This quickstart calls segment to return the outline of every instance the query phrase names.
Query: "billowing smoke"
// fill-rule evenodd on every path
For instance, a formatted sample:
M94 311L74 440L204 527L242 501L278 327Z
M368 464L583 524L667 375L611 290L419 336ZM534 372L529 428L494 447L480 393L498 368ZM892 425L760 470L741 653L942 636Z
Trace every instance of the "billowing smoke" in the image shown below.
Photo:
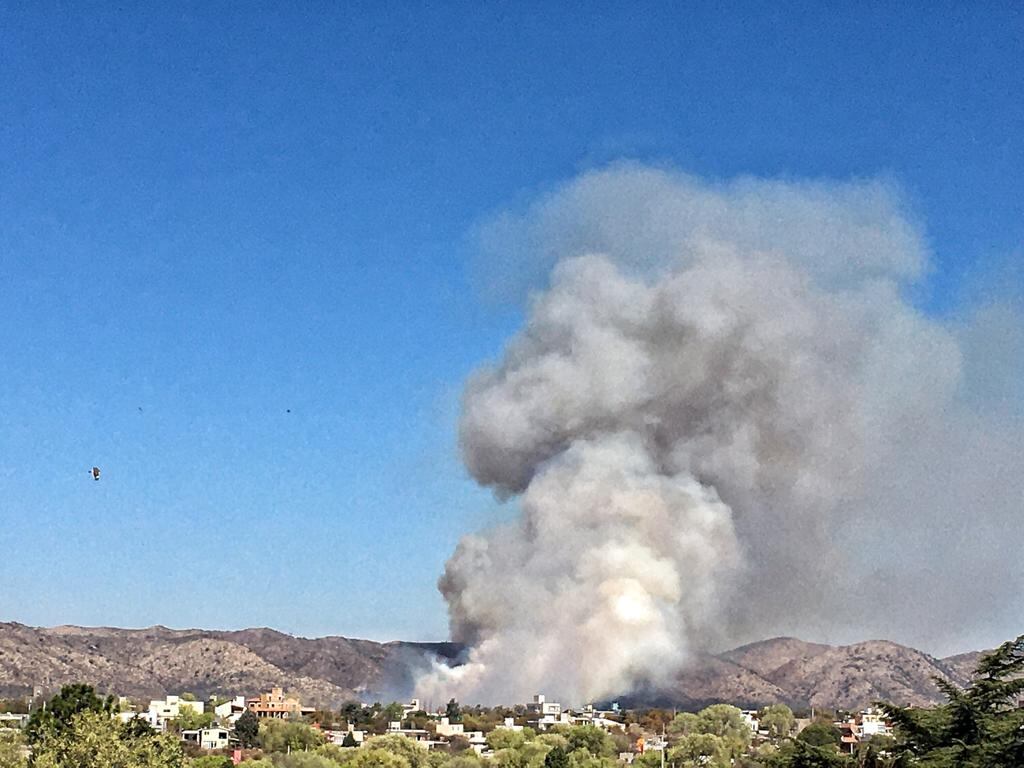
M472 646L466 665L439 668L420 682L420 693L472 701L518 701L541 689L575 703L620 693L675 672L696 650L777 631L827 634L838 626L903 632L882 594L905 587L880 584L872 601L851 594L930 561L888 551L873 561L856 553L953 520L956 510L885 501L903 472L913 487L921 440L946 445L954 424L969 421L961 407L963 354L958 333L921 313L904 296L926 268L926 248L892 190L881 183L831 185L752 181L716 186L662 171L626 166L585 175L517 216L500 217L482 232L482 246L532 289L526 322L497 365L478 371L466 388L460 435L466 466L477 481L519 505L519 519L462 539L439 584L449 606L452 638ZM941 447L933 470L947 473L957 462ZM996 528L1009 511L989 504Z

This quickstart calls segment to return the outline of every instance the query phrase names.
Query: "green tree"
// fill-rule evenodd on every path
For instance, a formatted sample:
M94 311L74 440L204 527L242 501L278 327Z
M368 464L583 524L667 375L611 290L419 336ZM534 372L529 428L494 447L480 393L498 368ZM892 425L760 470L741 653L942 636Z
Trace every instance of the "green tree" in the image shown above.
M610 757L616 754L614 742L611 736L605 731L593 725L580 725L571 727L564 734L567 740L569 751L586 750L592 755L598 757Z
M234 734L242 748L252 748L258 743L259 735L259 718L251 711L247 710L237 720L234 727Z
M139 738L156 736L156 732L149 722L138 715L123 723L124 735L129 738Z
M191 768L232 768L233 764L231 758L224 755L203 755L191 759L187 765Z
M695 768L702 766L709 768L730 768L733 745L729 738L720 736L710 733L694 733L681 738L668 754L670 760L673 765L689 768Z
M172 722L173 728L178 731L194 730L211 727L216 717L213 712L204 712L200 713L190 706L183 706L179 708L179 714Z
M124 727L107 712L85 710L73 716L67 727L59 730L44 730L42 736L33 747L33 768L96 768L114 766L118 768L182 768L184 758L180 742L175 737L166 734L138 737L130 737Z
M528 742L519 750L526 763L527 768L543 768L546 756L552 747L537 739Z
M544 759L544 768L570 768L569 758L565 749L560 746L553 746Z
M84 684L70 684L62 687L60 692L53 697L41 708L32 713L26 728L26 732L29 742L34 745L46 736L59 734L69 729L75 716L84 712L97 712L112 713L116 711L116 701L111 695L104 700L97 696L92 686Z
M768 768L845 768L850 765L849 760L838 753L833 746L817 746L798 740L787 740L777 751L764 759L764 765Z
M383 749L362 748L355 751L353 758L346 764L346 768L410 768L409 762L406 758Z
M358 747L358 743L355 738L354 734L352 732L348 732L344 738L341 745L343 747L349 748L354 747Z
M701 719L694 713L685 712L675 716L667 726L666 730L668 734L673 741L681 737L696 733L700 733Z
M830 723L818 721L809 725L801 731L796 738L801 742L817 747L834 746L839 746L841 739L841 733L835 726Z
M380 750L401 757L409 764L410 768L426 768L427 756L427 751L425 747L417 742L398 734L388 734L381 736L376 736L366 740L365 748L371 750Z
M760 710L758 717L760 728L766 730L771 738L778 739L789 736L795 726L795 717L791 709L783 704L773 704Z
M527 759L525 753L521 748L513 747L507 747L494 750L489 762L497 768L526 768L527 764Z
M462 714L461 709L456 699L451 698L446 707L446 715L451 723L457 723L462 722Z
M338 768L339 764L320 754L313 752L300 752L302 751L275 756L274 764L276 768Z
M1024 688L1024 634L980 658L972 684L965 691L943 680L936 681L948 700L946 704L932 709L915 709L886 705L885 710L896 726L897 743L893 750L905 764L942 768L1015 768L1024 765L1024 708L1020 703Z
M749 744L752 736L752 731L743 718L741 710L736 707L725 704L716 704L701 710L698 714L699 723L698 728L699 733L715 735L725 740L729 746L731 753L734 757Z
M499 727L491 731L486 737L488 745L495 752L507 749L520 749L526 741L526 734L522 731L516 731L511 729Z
M537 735L534 741L552 748L557 747L568 753L569 749L569 745L568 740L564 734L553 731L550 731Z
M23 734L13 729L0 729L0 768L26 768L28 763L25 754L25 747L26 743Z
M302 722L272 718L266 718L260 725L260 744L266 752L304 751L314 749L324 743L325 739L324 735L319 731Z

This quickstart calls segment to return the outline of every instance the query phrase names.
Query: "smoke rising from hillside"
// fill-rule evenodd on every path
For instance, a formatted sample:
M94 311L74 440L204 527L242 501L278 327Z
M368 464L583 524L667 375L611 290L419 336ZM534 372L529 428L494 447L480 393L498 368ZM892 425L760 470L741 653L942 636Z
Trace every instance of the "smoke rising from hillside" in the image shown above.
M961 523L966 513L941 501L925 506L906 494L935 485L934 473L960 472L968 488L989 488L981 539L1013 520L1012 502L1020 499L1020 430L992 430L962 404L964 335L920 313L903 295L928 266L923 240L890 187L875 183L832 185L746 180L720 186L657 170L627 165L585 175L519 214L499 217L481 232L481 246L506 268L504 288L533 288L525 323L497 364L477 372L465 389L460 435L465 464L476 481L520 505L518 520L462 539L439 584L448 604L453 639L473 646L465 666L440 667L419 682L420 693L472 701L516 701L542 689L574 703L617 694L675 671L700 648L780 631L829 635L849 629L907 634L930 629L926 615L907 608L925 592L920 568L932 571L955 549L939 542L935 529ZM857 591L884 574L901 594L888 601L864 600ZM955 447L972 436L987 467ZM922 540L927 550L908 558L899 544ZM1008 474L993 494L992 471Z

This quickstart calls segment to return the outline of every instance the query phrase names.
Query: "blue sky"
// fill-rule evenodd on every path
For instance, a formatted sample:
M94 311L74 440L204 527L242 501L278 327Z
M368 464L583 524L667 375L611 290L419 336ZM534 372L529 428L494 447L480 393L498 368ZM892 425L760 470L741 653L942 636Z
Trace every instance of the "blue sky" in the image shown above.
M305 635L443 638L447 620L434 583L460 534L501 514L488 494L473 487L456 459L455 424L460 383L477 364L496 355L518 320L516 309L481 302L467 233L488 216L585 170L624 157L666 164L706 177L887 177L903 187L934 251L934 268L917 299L930 313L955 314L967 289L1024 245L1024 8L1017 3L823 6L819 4L608 4L339 3L288 9L279 4L7 4L0 11L0 548L1 619L21 622L230 627L268 625ZM98 484L86 475L93 463L104 471Z

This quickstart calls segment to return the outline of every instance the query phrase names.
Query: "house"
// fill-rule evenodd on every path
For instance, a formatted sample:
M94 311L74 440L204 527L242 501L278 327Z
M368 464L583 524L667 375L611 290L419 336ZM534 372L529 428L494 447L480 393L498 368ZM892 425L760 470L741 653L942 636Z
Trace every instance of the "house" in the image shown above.
M555 702L548 702L543 694L537 694L529 707L530 711L536 715L536 719L529 721L537 730L544 730L555 725L571 725L573 720L571 714L567 711L563 712L561 705Z
M886 719L884 713L874 708L870 708L859 712L856 716L848 717L843 721L835 724L840 730L840 742L842 750L849 753L855 752L857 743L868 740L874 736L891 736L893 732L892 725Z
M482 731L472 731L466 732L464 731L463 735L468 741L471 747L478 755L482 755L489 751L489 747L485 735Z
M390 721L386 733L401 735L414 741L425 743L431 741L432 734L428 731L424 729L410 728L403 728L401 721Z
M742 710L741 715L743 721L750 729L754 738L758 736L760 729L759 713L755 710Z
M525 726L517 725L513 717L505 717L502 725L496 727L515 732L519 732L523 730Z
M407 704L402 705L404 719L413 713L423 711L421 700L415 698L410 700Z
M335 745L342 746L350 733L357 746L361 746L366 736L365 731L360 730L356 730L350 725L347 730L325 729L321 729L328 742Z
M182 740L194 743L204 750L210 750L225 749L229 746L230 736L228 729L220 727L212 727L194 730L185 730L181 732Z
M456 735L464 735L464 727L462 723L454 723L450 722L449 718L445 716L440 718L436 726L436 733L438 736L449 737Z
M859 713L860 737L865 740L875 735L890 736L894 733L892 726L886 719L884 713L874 708L869 708Z
M214 713L219 720L225 721L233 725L238 719L247 709L245 696L237 696L230 700L214 707Z
M297 718L305 714L312 714L316 710L311 707L303 707L299 699L292 695L285 695L281 687L275 687L269 692L262 693L259 697L247 699L246 704L247 708L260 718Z
M167 722L176 719L180 716L182 709L190 709L196 714L203 714L205 709L204 702L185 699L175 695L170 695L162 700L151 700L145 717L152 726L159 730L166 730Z

